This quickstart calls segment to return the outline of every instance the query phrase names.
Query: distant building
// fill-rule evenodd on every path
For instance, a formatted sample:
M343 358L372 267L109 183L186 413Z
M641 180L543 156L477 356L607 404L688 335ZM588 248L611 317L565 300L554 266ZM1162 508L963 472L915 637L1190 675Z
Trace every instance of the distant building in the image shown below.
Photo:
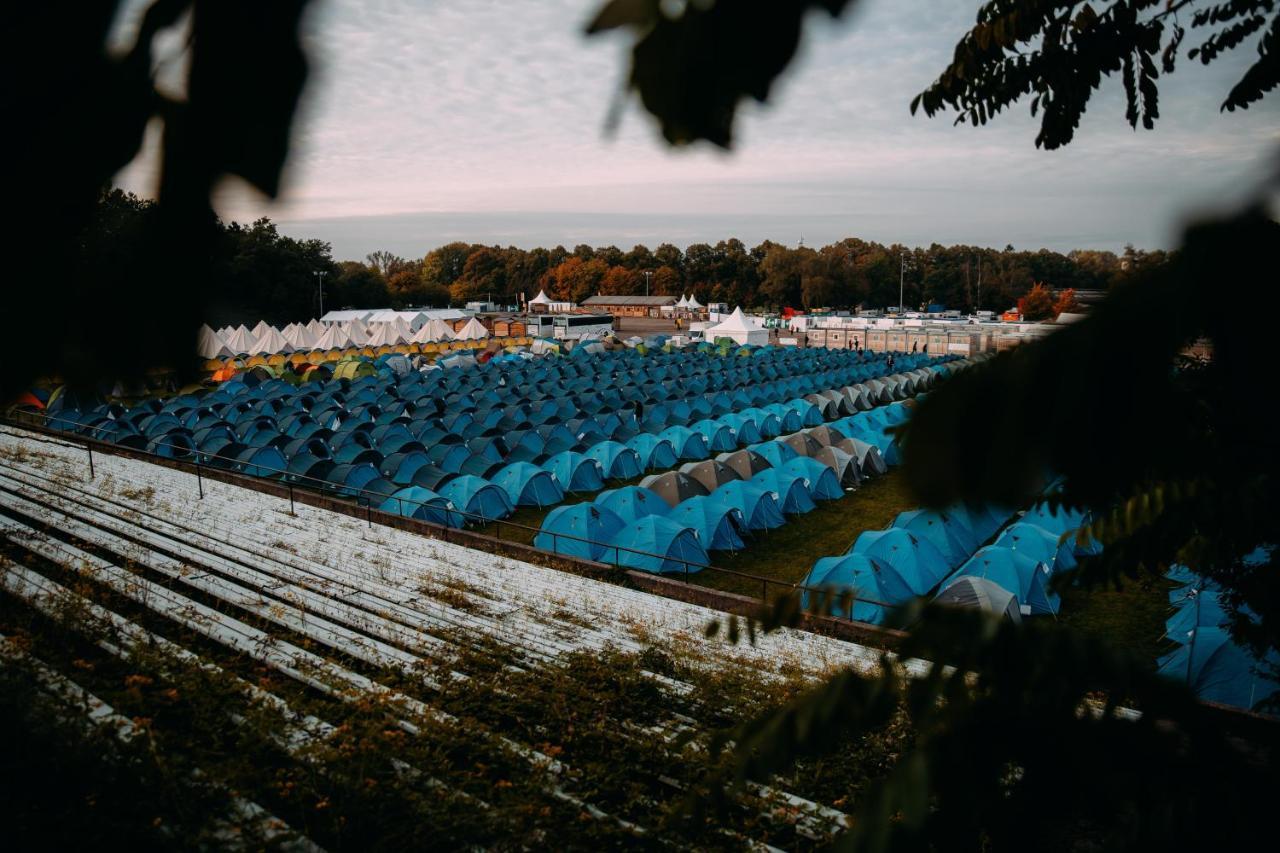
M596 312L606 313L621 317L661 317L664 307L669 312L677 304L677 297L668 295L641 296L619 295L596 295L588 298L581 303L583 308Z

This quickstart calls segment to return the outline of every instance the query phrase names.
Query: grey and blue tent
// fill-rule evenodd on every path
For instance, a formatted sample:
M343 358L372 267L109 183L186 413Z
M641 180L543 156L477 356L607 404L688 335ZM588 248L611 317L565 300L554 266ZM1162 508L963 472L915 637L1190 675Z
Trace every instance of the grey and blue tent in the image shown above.
M629 479L639 476L643 471L639 456L634 450L617 441L605 440L597 443L588 448L584 455L599 462L606 477L616 479Z
M382 511L450 527L461 527L463 523L463 516L455 511L452 502L440 495L424 487L410 486L396 491L385 498L378 508Z
M692 573L700 570L710 560L695 530L663 516L647 515L629 523L613 537L613 544L617 546L617 563L653 573Z
M814 458L800 457L783 464L778 470L782 472L796 474L803 477L810 496L816 500L833 500L841 498L844 494L841 484L831 468Z
M753 450L746 448L729 453L721 453L715 459L736 472L739 479L749 479L761 470L772 467L771 463L758 453Z
M467 515L467 521L476 521L485 522L508 517L513 512L513 506L504 490L482 478L471 475L461 475L447 482L440 488L439 493L452 502L460 510Z
M745 529L745 521L740 510L708 496L696 496L683 501L675 507L669 517L680 524L695 529L706 550L737 550L745 546L741 535Z
M885 605L896 605L911 600L916 594L912 585L889 564L863 554L846 554L818 559L801 584L807 588L802 594L801 603L805 610L818 604L819 589L827 594L827 604L824 613L876 624L882 622L887 612ZM853 598L851 607L841 607L839 601L841 594L851 590Z
M862 532L848 553L860 553L877 559L893 567L911 587L916 595L925 595L946 576L950 568L945 558L932 544L900 528L890 528L883 530Z
M1004 547L985 546L955 571L955 576L968 576L983 577L996 583L1018 597L1024 615L1056 615L1060 603L1058 594L1049 589L1047 583L1048 573L1044 566L1030 557Z
M671 508L662 497L650 490L639 486L626 486L621 488L602 491L593 501L595 505L607 508L628 523L647 515L667 515Z
M595 459L574 451L566 451L556 454L543 461L540 467L556 476L563 488L570 492L596 492L604 487L604 477L600 463Z
M639 457L642 468L646 470L666 470L675 466L678 461L678 457L670 442L651 433L640 433L626 440L625 445L635 451Z
M770 468L758 473L752 478L753 482L771 491L776 495L779 506L784 514L805 514L816 508L803 475L777 468Z
M532 506L541 507L552 506L564 500L565 492L555 475L539 467L526 462L514 462L500 469L489 478L490 482L503 489L514 506Z
M943 583L934 601L942 605L980 610L998 617L1007 619L1016 624L1021 624L1021 604L1016 594L988 578L969 575L954 575Z
M764 530L777 528L786 523L776 493L753 480L731 481L719 487L709 496L710 500L736 509L741 512L746 530Z
M614 562L614 551L607 546L625 525L624 521L609 509L588 502L554 508L544 519L540 531L534 538L535 547L551 552L584 559Z

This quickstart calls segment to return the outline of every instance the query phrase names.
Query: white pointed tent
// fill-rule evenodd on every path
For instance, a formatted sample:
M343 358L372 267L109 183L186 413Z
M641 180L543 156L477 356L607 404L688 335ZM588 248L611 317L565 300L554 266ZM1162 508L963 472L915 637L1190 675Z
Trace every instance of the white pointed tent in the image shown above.
M246 354L250 353L253 347L255 340L251 333L242 325L230 334L225 340L226 345L234 354Z
M718 338L729 338L740 344L764 345L769 343L769 332L744 315L739 306L725 321L705 329L706 340L713 341Z
M451 326L440 319L431 319L412 336L412 343L423 343L454 340L456 336Z
M338 323L328 327L313 343L313 348L319 350L342 349L351 345L350 339Z
M364 346L368 344L370 336L364 323L357 319L340 325L349 340L349 345L356 346Z
M684 309L688 308L688 300L686 296L682 294L680 298L677 302L675 306L678 309Z
M209 359L229 357L235 354L225 343L219 335L206 325L202 325L198 333L196 351L202 358Z
M319 336L311 331L308 327L300 324L295 324L289 329L282 332L283 337L293 346L295 351L312 349L315 341Z
M327 328L326 324L322 323L317 319L311 319L306 326L307 330L317 336L323 333Z
M402 315L391 324L394 328L399 339L396 343L407 343L413 335L413 326L410 320Z
M254 355L259 354L270 355L280 353L292 353L294 348L278 329L272 326L268 326L265 332L255 341L250 354Z
M691 310L702 309L704 306L699 303L694 295L690 294L686 303L685 307Z
M546 295L544 290L540 290L537 296L527 302L530 307L536 305L548 305L552 304L552 300Z
M456 335L456 340L479 340L488 338L490 336L488 331L477 319L473 317L468 322Z
M266 323L265 320L261 320L249 331L255 340L267 333L273 327Z
M374 347L393 346L403 343L403 339L395 323L386 322L376 324L366 344Z

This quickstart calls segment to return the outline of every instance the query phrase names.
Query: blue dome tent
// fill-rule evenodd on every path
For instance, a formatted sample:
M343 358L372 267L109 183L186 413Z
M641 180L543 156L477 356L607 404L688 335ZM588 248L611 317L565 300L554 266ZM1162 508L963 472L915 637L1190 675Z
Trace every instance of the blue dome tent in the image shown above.
M761 456L773 467L779 467L800 456L796 450L788 444L781 441L768 441L753 445L748 448Z
M629 479L639 476L642 472L641 460L635 451L623 444L607 439L589 447L584 455L599 462L607 478L620 479Z
M1006 528L995 542L995 546L1006 547L1023 554L1047 566L1053 571L1061 571L1073 569L1077 564L1070 542L1066 541L1059 543L1059 536L1027 521L1020 521Z
M686 460L699 460L708 458L709 454L706 437L701 433L684 426L671 426L659 433L659 437L669 442L674 449L679 459Z
M945 512L918 509L901 513L893 521L893 527L903 529L934 546L946 560L948 567L953 569L959 566L977 550L979 543L968 528Z
M440 525L452 527L462 527L463 517L458 513L448 511L454 508L449 500L426 488L412 486L396 490L379 505L379 510Z
M1060 603L1059 596L1047 588L1048 573L1043 566L1032 558L1003 547L987 546L981 549L955 572L955 576L974 576L991 580L1018 597L1023 615L1056 615Z
M803 475L785 471L779 468L770 468L756 474L751 481L773 492L777 497L778 503L784 514L805 514L816 508Z
M916 593L911 583L904 578L889 564L863 554L847 554L839 556L819 558L802 582L802 586L809 587L801 596L801 606L806 609L817 604L816 595L810 590L825 587L831 589L828 613L879 625L887 614L886 608L875 602L891 605L901 604L915 597ZM838 606L840 592L852 589L855 597L850 610Z
M595 505L607 508L629 523L647 515L668 515L672 508L657 494L651 490L638 486L627 486L617 489L612 489L601 492L594 500Z
M570 492L597 492L605 486L602 468L597 460L573 451L566 451L554 455L542 462L540 467L556 476L562 487Z
M741 511L720 501L713 500L708 496L697 496L683 501L672 510L669 517L680 524L694 529L707 550L737 550L745 546L739 531L745 530L745 521Z
M736 509L740 512L747 530L764 530L777 528L785 524L785 518L775 493L771 490L753 481L738 480L723 484L708 496L708 500Z
M804 478L810 496L817 500L834 500L843 497L844 493L839 480L832 469L816 459L805 457L799 457L786 463L777 470L786 473L797 474Z
M850 549L849 554L858 553L875 558L893 567L910 586L916 595L925 595L945 577L950 568L947 564L946 559L933 545L900 528L890 528L878 531L863 531Z
M500 469L489 479L493 484L503 489L514 506L532 506L543 507L555 505L564 500L565 493L555 475L539 467L526 462L514 462Z
M1232 641L1226 629L1215 627L1196 628L1186 643L1158 660L1158 673L1186 683L1200 699L1253 710L1280 690L1280 684L1265 676L1266 669L1280 663L1280 656L1273 653L1261 663L1243 648Z
M679 574L698 571L708 563L708 556L694 529L682 525L666 517L647 515L629 523L614 536L613 544L617 546L617 560L619 564L650 572Z
M483 479L472 475L463 475L450 480L441 487L439 493L446 498L467 515L467 521L489 521L508 517L513 512L513 507L505 491Z
M591 560L614 562L614 551L606 547L624 526L625 522L609 509L588 502L554 508L544 519L540 532L534 537L534 546L546 551Z
M625 445L637 453L643 470L665 470L675 467L678 463L678 457L670 442L650 433L640 433L626 440Z

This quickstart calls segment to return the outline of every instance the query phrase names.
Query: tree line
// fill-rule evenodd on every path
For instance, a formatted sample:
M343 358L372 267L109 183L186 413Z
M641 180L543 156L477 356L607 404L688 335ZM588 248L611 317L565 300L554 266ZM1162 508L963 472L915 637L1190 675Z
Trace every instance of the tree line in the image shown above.
M544 291L554 299L579 302L594 294L694 294L702 303L722 302L751 309L880 307L898 304L900 280L904 304L911 308L933 304L959 310L1006 309L1023 297L1039 307L1045 291L1108 290L1139 272L1166 262L1168 253L1127 248L1123 253L1081 249L1066 253L935 244L921 249L850 238L818 248L790 247L768 240L750 249L739 239L692 244L683 250L669 243L631 248L578 246L528 249L455 242L430 250L422 258L407 259L381 249L359 261L335 261L329 242L285 236L265 217L249 224L221 224L205 264L213 287L205 302L205 319L216 326L266 319L276 324L319 315L322 297L325 310L347 307L441 307L482 300L510 304ZM85 259L89 269L127 268L132 244L127 235L146 233L145 222L156 214L154 203L116 189L104 193L81 249L101 256Z

